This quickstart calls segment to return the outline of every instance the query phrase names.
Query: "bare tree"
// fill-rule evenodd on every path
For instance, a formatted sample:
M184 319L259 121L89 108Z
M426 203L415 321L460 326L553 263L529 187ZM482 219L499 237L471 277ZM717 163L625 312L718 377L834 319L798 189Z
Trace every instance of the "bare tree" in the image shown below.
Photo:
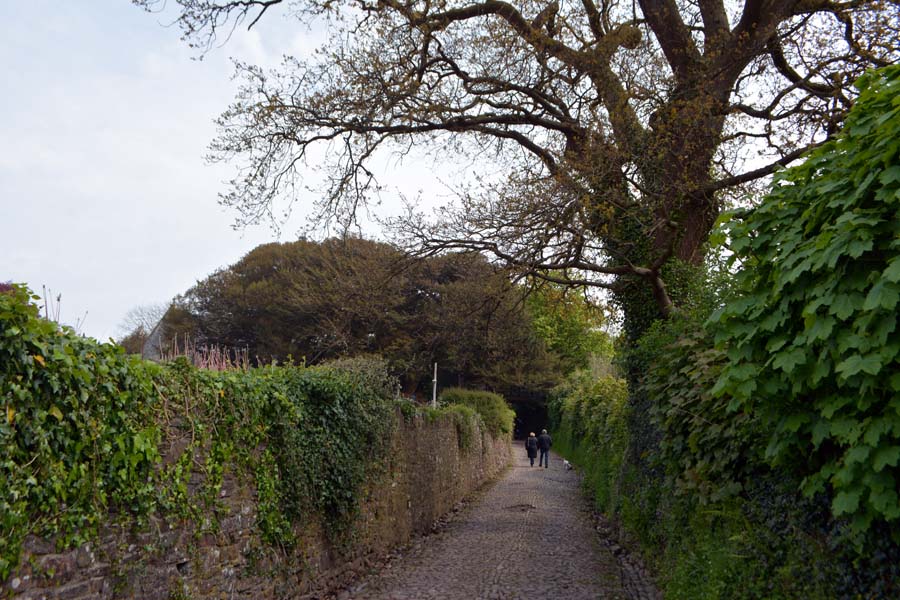
M378 184L367 166L381 149L403 153L415 145L456 151L472 158L489 155L502 162L508 178L468 188L458 206L429 221L412 211L398 222L407 238L423 253L451 247L485 250L508 264L553 281L612 287L636 278L649 283L660 315L668 315L674 307L660 271L671 258L697 264L727 191L770 174L835 132L856 95L851 83L867 68L892 63L900 56L900 4L895 0L552 0L178 0L184 37L202 50L239 25L252 26L277 4L307 23L327 15L341 23L333 40L312 59L286 58L281 69L271 72L244 63L237 67L244 83L235 102L221 117L211 158L237 161L241 169L222 199L248 223L271 217L277 202L294 202L303 180L302 165L314 147L326 146L328 183L317 216L349 223ZM149 10L158 0L134 0Z
M126 335L132 333L138 329L142 329L148 333L160 322L165 315L171 303L149 303L134 307L127 312L118 326L119 334Z
M153 330L165 315L169 308L169 303L152 303L137 306L129 310L118 325L119 336L116 341L130 354L140 354L147 339Z

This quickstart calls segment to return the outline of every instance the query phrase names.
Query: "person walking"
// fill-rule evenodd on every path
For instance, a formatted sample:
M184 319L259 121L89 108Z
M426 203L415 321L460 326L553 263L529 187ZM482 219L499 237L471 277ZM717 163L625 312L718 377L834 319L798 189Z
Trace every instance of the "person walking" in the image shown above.
M537 456L538 448L538 441L536 437L534 432L532 431L526 439L525 444L527 455L530 461L530 465L532 468L534 464L534 460Z
M539 466L544 466L545 468L549 468L549 452L552 445L552 440L546 429L543 429L541 435L537 437L537 443L540 451Z

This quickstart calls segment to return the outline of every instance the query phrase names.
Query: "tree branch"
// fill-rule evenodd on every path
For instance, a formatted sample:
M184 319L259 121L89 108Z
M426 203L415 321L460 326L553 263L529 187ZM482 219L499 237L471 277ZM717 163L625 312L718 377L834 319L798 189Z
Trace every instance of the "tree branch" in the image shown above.
M797 159L807 152L819 146L825 142L817 142L805 146L789 153L777 160L763 167L724 179L713 182L699 190L700 193L712 193L730 187L732 187L746 183L774 173L778 168L783 167Z
M682 82L689 80L695 71L692 67L700 62L700 57L689 31L681 17L675 0L638 0L648 24L653 31L672 70L678 80Z

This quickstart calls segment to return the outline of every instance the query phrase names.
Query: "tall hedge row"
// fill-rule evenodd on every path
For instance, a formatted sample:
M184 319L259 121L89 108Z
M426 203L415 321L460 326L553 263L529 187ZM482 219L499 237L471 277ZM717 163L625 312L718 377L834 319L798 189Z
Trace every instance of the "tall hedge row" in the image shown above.
M714 392L730 398L731 409L756 413L771 429L765 454L770 460L799 468L805 494L828 493L835 517L848 516L857 532L865 532L875 520L900 524L900 332L897 325L900 306L900 65L867 74L856 84L861 93L840 135L808 155L803 164L781 173L761 207L734 221L730 229L731 246L742 267L737 273L740 297L724 307L717 316L717 341L729 358Z
M867 74L858 83L859 97L841 133L806 157L803 163L779 174L758 209L737 212L724 231L730 241L732 282L710 300L721 306L710 318L707 306L689 305L673 318L650 326L622 362L639 375L629 397L646 412L658 438L649 444L631 424L622 434L627 450L620 462L623 441L590 433L619 431L618 394L608 391L595 398L590 382L571 382L556 402L557 430L567 450L584 463L600 506L623 521L647 550L668 598L896 598L900 593L900 334L900 65Z

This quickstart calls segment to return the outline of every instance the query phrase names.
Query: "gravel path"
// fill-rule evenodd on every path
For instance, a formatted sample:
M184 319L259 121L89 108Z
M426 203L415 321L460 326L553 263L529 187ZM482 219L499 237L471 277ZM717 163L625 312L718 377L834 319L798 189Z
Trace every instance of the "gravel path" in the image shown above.
M437 534L428 537L391 562L379 573L343 591L337 598L367 600L483 599L524 600L538 598L575 600L604 598L625 599L632 595L625 592L619 563L607 545L600 542L579 489L579 478L575 473L564 471L561 459L553 455L549 469L529 466L523 450L516 448L513 467Z

